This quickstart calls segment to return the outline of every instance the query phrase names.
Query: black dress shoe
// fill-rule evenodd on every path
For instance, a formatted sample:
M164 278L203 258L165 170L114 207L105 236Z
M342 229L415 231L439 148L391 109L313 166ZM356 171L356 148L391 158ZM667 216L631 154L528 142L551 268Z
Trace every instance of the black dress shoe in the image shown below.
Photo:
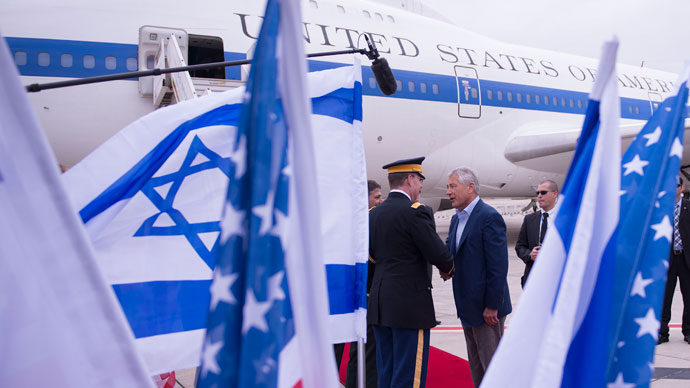
M660 336L658 340L658 344L660 344L664 343L669 342L669 337L667 336ZM687 342L687 338L686 336L686 340Z
M685 342L688 342L690 345L690 335L686 335L684 338Z

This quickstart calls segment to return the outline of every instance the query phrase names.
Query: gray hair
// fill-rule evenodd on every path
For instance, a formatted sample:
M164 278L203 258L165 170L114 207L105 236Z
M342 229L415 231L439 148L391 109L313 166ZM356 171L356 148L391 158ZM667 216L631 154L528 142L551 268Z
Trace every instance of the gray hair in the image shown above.
M448 175L449 178L454 175L458 177L458 179L462 185L467 186L471 183L474 183L474 190L477 195L479 195L479 183L476 175L473 170L467 167L459 167L452 170Z

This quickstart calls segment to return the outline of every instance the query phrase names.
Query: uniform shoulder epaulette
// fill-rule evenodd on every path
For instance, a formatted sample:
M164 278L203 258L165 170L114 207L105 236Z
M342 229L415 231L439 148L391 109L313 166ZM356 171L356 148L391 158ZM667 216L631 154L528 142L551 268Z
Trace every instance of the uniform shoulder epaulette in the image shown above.
M411 207L415 209L420 208L418 207L423 206L425 205L419 202L416 202L412 204Z

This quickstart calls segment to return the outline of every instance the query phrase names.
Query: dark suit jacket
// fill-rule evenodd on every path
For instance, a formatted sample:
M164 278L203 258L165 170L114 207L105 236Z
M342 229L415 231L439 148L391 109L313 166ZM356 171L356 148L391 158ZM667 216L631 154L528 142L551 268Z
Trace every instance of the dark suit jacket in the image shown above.
M540 220L542 216L542 211L536 211L538 212L526 215L523 221L515 248L517 255L525 264L525 269L521 281L522 286L524 286L532 267L534 261L531 260L530 253L534 247L539 246L539 238Z
M392 192L384 202L371 210L369 219L370 233L369 253L376 265L370 291L367 323L395 328L416 329L428 329L436 325L435 314L431 290L431 282L427 272L427 263L433 264L445 273L453 269L453 259L436 232L432 213L419 204L413 204L404 194Z
M472 327L484 324L483 312L485 308L497 309L499 318L511 313L512 309L507 281L508 261L506 230L505 222L499 213L480 199L470 215L457 246L455 237L458 225L457 215L453 216L450 226L447 244L455 259L455 273L453 279L453 288L456 307L458 315L464 327Z
M683 245L683 249L685 262L688 268L690 268L690 200L686 199L681 199L681 207L679 219L679 229L681 240ZM671 249L673 249L673 241L671 241Z

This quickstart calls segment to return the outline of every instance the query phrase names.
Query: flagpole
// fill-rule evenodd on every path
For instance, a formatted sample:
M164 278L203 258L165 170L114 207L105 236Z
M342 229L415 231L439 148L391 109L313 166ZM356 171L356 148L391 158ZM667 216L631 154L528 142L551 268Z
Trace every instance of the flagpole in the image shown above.
M358 354L357 365L358 370L357 379L357 385L359 388L363 388L365 387L364 383L365 379L365 367L364 369L366 353L365 352L365 347L364 343L363 338L360 337L357 342L357 350Z

